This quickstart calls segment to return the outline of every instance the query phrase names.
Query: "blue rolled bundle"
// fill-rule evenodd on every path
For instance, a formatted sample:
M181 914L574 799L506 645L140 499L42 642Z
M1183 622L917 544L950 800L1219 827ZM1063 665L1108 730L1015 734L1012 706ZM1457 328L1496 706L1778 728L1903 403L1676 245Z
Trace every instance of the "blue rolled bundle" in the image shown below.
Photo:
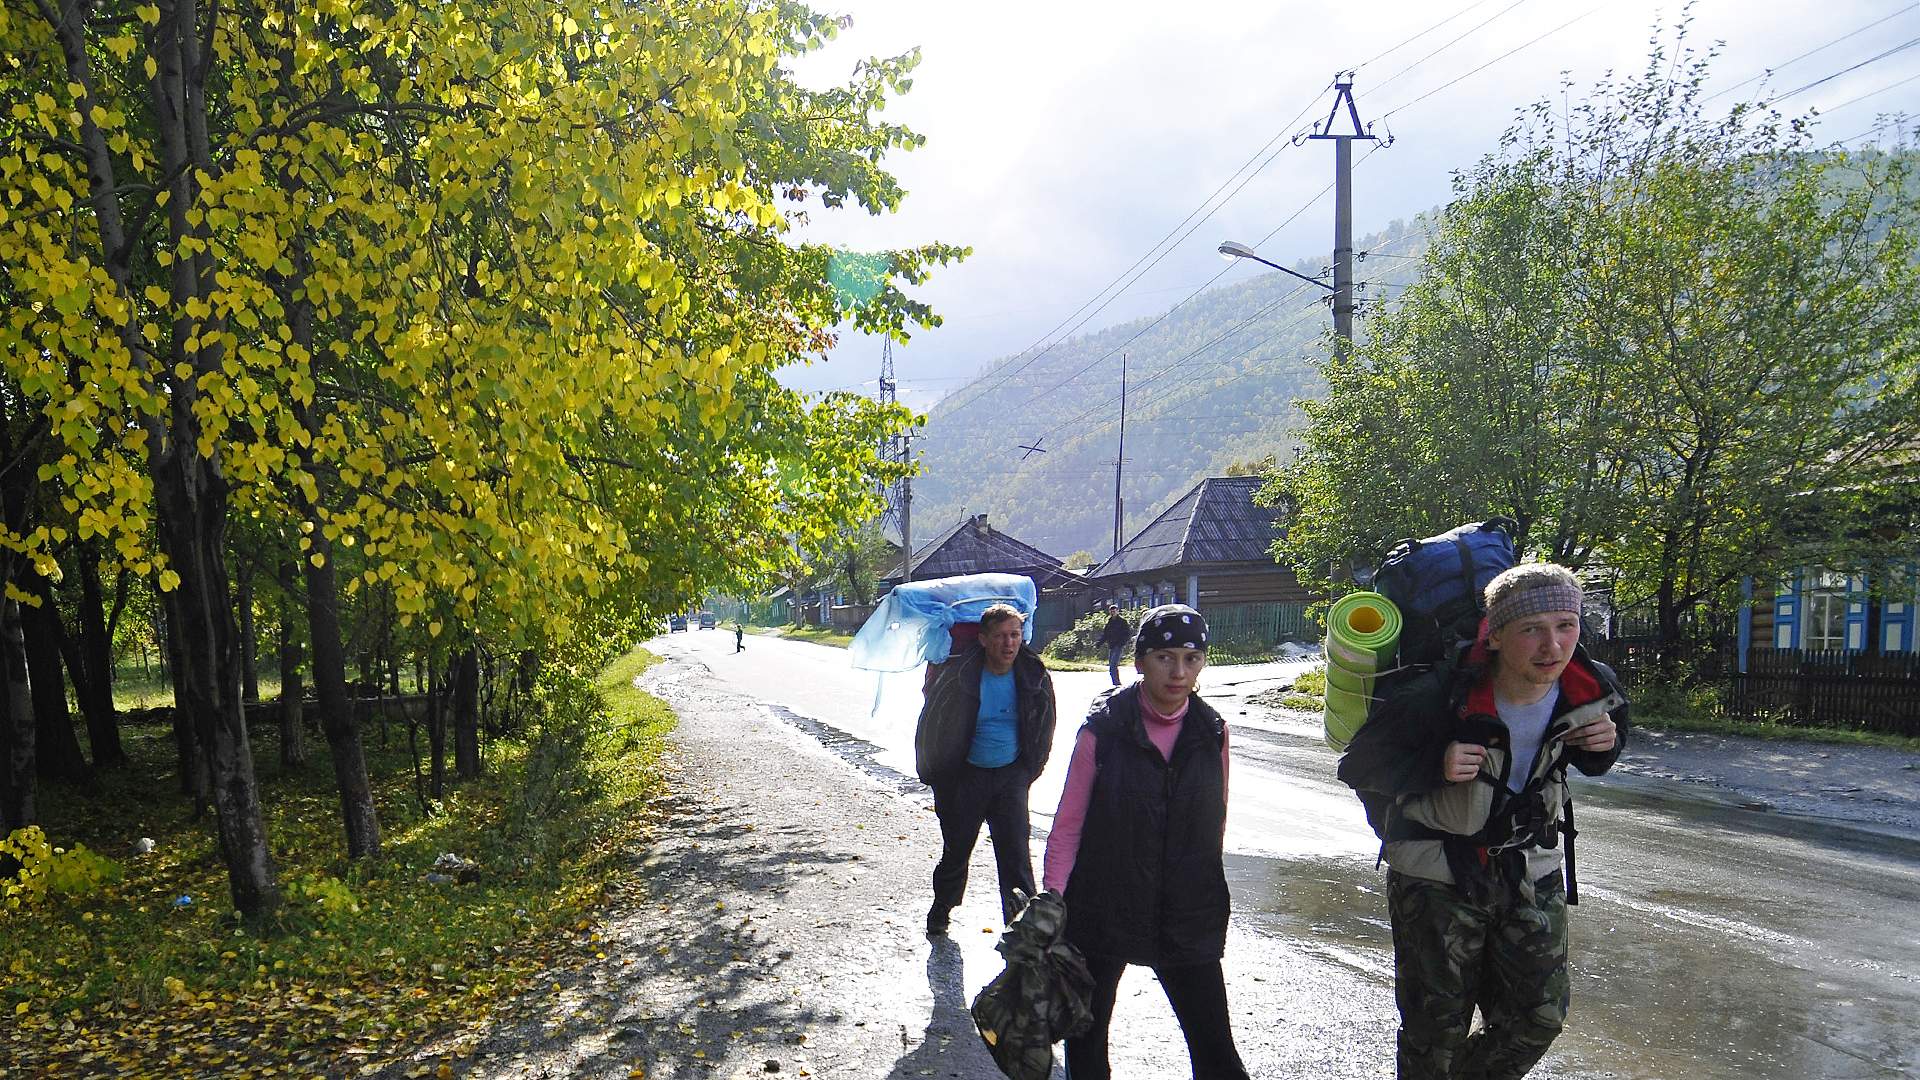
M949 630L955 623L978 622L983 611L997 603L1006 603L1025 615L1024 638L1031 643L1033 632L1032 615L1037 606L1037 591L1032 579L1021 575L990 573L900 583L885 596L849 645L850 660L856 668L885 672L910 670L924 663L939 663L947 660L952 642Z

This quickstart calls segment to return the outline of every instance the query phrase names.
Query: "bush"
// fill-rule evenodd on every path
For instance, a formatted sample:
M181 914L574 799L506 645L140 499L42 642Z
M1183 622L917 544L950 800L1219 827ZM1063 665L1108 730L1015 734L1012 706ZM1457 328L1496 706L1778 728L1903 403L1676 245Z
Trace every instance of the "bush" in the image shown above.
M39 825L30 825L14 831L0 841L0 858L8 858L19 865L10 880L0 880L0 902L10 911L40 903L50 896L83 897L122 877L122 869L117 863L93 853L78 843L71 849L53 846Z
M1099 642L1110 615L1106 610L1099 610L1079 617L1071 628L1062 632L1050 641L1043 651L1043 656L1053 659L1104 663L1107 659L1105 647ZM1120 613L1128 622L1130 627L1135 626L1146 609L1136 609L1131 611L1124 610Z

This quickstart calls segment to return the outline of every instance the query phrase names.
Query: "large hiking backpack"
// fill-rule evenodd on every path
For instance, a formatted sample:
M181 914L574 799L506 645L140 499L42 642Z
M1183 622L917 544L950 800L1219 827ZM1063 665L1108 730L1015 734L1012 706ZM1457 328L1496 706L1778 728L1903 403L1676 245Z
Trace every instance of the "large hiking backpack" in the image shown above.
M1373 588L1393 602L1403 616L1396 661L1372 684L1368 721L1386 700L1415 678L1437 666L1453 666L1467 656L1483 616L1485 588L1492 579L1518 562L1512 536L1517 527L1510 518L1496 517L1423 539L1406 539L1393 546L1374 574ZM1371 828L1385 840L1387 798L1362 792L1361 799Z
M1422 669L1454 659L1472 643L1484 612L1484 589L1495 576L1517 564L1512 535L1517 526L1510 518L1498 517L1464 525L1430 538L1401 540L1387 555L1375 573L1374 588L1397 605L1403 620L1397 667Z

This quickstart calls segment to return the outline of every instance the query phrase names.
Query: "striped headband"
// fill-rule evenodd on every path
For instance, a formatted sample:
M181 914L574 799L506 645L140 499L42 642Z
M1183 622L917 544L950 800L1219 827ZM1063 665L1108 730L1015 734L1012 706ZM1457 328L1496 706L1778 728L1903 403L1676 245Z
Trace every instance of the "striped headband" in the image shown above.
M1507 594L1490 606L1487 615L1490 629L1497 630L1519 618L1540 613L1565 611L1577 614L1582 610L1582 590L1576 585L1556 580L1544 580L1531 587L1516 590Z

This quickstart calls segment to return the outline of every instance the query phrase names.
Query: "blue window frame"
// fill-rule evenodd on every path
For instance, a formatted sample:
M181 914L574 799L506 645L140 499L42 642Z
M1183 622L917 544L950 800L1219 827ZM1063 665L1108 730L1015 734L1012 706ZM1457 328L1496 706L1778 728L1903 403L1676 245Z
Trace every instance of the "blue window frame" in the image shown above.
M1813 651L1861 651L1868 648L1869 600L1867 576L1811 567L1803 569L1781 583L1775 597L1774 648Z
M1800 648L1801 591L1802 579L1800 574L1796 573L1781 580L1776 590L1773 627L1774 637L1773 645L1775 649L1788 650Z
M1865 651L1871 645L1867 639L1869 603L1868 581L1865 575L1849 575L1846 579L1844 648L1854 651Z
M1916 651L1915 634L1915 609L1920 576L1913 563L1892 570L1883 588L1880 650L1884 654L1912 653Z

